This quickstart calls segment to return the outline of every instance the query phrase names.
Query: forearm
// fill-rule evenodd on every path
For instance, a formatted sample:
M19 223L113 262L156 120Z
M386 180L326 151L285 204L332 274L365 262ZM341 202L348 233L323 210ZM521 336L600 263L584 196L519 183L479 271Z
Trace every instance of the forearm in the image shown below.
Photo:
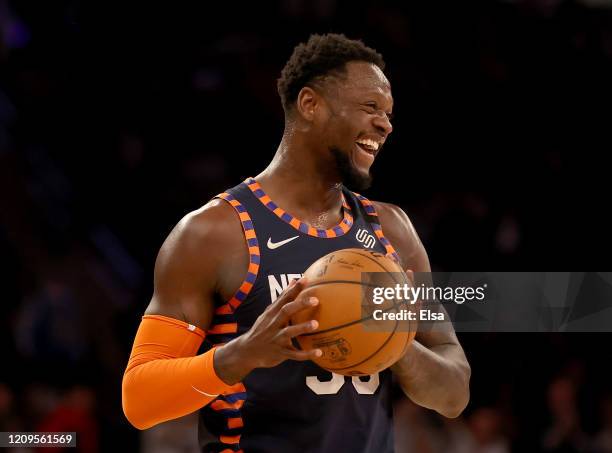
M126 373L123 380L122 390L124 413L133 426L139 429L146 429L159 423L189 414L203 407L212 401L220 394L228 390L228 386L219 382L210 371L211 366L206 363L212 359L213 351L195 357L166 359L159 359L140 365Z
M447 417L452 418L457 417L466 406L469 400L469 386L470 370L461 348L458 344L445 344L428 347L415 340L406 354L391 368L405 394L415 403L434 410Z
M215 350L199 355L195 355L203 337L188 328L188 324L170 318L145 316L138 331L122 384L122 401L124 412L131 424L140 429L146 429L158 423L186 415L208 404L220 394L232 389L216 375L213 362Z
M232 385L239 382L257 366L251 363L252 356L241 354L240 343L243 339L239 337L217 348L215 356L214 366L217 376L225 382Z

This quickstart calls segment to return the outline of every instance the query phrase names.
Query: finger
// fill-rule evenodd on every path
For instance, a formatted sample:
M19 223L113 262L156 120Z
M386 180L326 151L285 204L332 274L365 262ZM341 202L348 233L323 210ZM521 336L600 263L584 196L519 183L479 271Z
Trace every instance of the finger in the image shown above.
M405 272L412 285L414 285L415 284L414 273L412 270L408 269Z
M278 313L275 324L279 325L283 325L287 324L293 315L304 309L309 308L315 307L319 302L316 297L299 297L293 301L287 303L281 307Z
M301 278L296 280L292 280L288 287L281 293L271 307L274 312L284 305L296 299L299 293L305 288L306 282L306 278Z
M314 320L294 325L283 328L280 332L280 335L286 338L293 338L300 335L311 332L317 329L319 325L318 321Z
M299 361L303 361L316 359L321 357L323 353L321 349L303 350L287 349L282 350L288 359Z

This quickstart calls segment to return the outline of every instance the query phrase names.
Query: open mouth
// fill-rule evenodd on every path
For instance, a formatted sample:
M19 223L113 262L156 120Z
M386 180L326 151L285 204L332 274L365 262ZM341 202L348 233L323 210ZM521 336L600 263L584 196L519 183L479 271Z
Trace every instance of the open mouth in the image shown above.
M356 141L357 146L362 150L367 153L372 155L375 156L380 146L380 143L370 139L360 139Z

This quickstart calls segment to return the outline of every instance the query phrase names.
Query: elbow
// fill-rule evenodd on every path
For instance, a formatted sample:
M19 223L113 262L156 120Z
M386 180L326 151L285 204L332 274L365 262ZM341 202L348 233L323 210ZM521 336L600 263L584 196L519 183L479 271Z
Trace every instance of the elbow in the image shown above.
M139 417L140 416L127 408L125 402L123 404L123 411L126 418L131 425L135 428L139 430L144 430L150 428L152 425L146 423Z
M144 413L139 409L142 405L137 394L137 390L131 381L128 376L124 376L122 384L122 407L124 415L130 424L137 429L142 430L150 428L155 423L150 423L146 418Z
M140 422L138 418L133 414L130 414L128 410L127 412L124 405L124 413L126 418L131 425L135 428L139 430L145 430L149 428L150 426L146 424Z
M463 412L467 406L469 401L469 390L464 393L461 398L458 398L452 401L447 402L444 408L439 411L440 414L447 418L451 419L459 417Z
M440 414L447 418L456 418L460 416L468 405L470 397L470 390L469 385L471 374L471 369L467 361L458 367L459 369L456 390L447 400L445 406L439 410Z

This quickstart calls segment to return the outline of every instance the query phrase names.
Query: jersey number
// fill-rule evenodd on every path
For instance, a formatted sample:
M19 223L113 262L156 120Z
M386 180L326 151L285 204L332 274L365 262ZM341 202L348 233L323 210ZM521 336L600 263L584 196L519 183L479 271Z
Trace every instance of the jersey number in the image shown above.
M344 376L332 372L332 379L329 381L320 381L317 376L306 376L306 384L314 393L319 395L334 394L338 393L345 382ZM351 379L354 387L359 394L374 394L379 385L379 373L367 376L370 378L366 381L362 381L360 376L353 376Z

